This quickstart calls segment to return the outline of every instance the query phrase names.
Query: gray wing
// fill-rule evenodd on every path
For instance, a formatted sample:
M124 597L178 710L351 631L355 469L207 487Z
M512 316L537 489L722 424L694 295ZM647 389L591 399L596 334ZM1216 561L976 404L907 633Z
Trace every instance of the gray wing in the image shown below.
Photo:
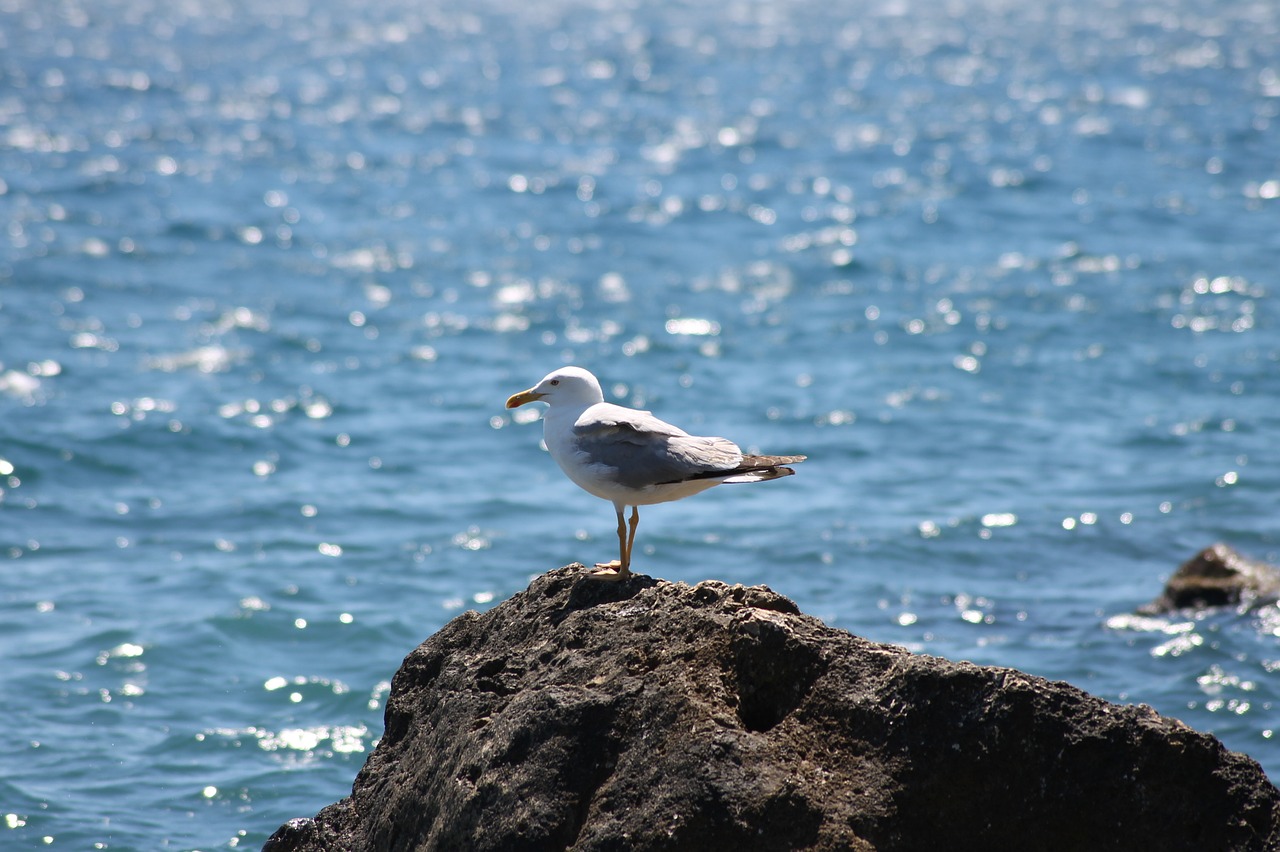
M644 412L613 406L601 406L602 411L588 410L574 426L574 442L578 451L586 456L591 464L610 468L612 478L625 487L632 488L704 478L711 472L734 470L742 460L742 453L736 445L724 438L693 436Z

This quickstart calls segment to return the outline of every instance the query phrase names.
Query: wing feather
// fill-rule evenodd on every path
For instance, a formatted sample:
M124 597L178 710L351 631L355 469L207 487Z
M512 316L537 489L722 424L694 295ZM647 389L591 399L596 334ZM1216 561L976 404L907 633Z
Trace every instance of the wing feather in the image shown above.
M692 436L677 427L660 420L648 412L601 404L588 409L573 426L575 448L591 465L607 468L612 479L624 487L633 488L687 481L734 470L742 461L742 453L736 445L724 438Z

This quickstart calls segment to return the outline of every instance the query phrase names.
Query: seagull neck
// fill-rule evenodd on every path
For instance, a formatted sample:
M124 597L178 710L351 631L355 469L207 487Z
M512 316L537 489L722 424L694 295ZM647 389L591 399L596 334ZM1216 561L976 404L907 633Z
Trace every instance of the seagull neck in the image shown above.
M576 422L587 409L591 407L593 403L576 401L563 403L548 408L544 415L544 422L560 423L565 422L572 424Z

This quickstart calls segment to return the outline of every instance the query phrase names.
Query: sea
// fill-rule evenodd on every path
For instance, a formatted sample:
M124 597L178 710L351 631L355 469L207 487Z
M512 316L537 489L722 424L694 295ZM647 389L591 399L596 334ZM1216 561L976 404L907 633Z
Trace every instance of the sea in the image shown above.
M380 736L389 683L403 656L461 612L494 607L549 569L617 554L613 508L570 484L543 449L538 405L507 411L504 400L565 363L594 370L609 399L754 451L809 456L787 480L725 487L641 513L634 570L671 581L767 584L831 626L925 654L1015 668L1180 719L1280 774L1280 616L1275 608L1136 616L1180 563L1215 541L1280 564L1280 5L1270 0L725 0L271 0L0 0L0 848L13 849L215 850L259 847L279 825L343 797Z

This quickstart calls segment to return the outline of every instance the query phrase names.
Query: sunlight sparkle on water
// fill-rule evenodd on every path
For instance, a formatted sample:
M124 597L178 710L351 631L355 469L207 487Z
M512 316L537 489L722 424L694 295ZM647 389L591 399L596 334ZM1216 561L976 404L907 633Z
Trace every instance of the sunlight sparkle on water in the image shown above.
M562 362L593 368L611 400L748 443L744 450L809 454L794 480L760 489L729 489L647 514L639 570L680 582L766 583L839 627L929 654L1021 668L1175 715L1279 770L1280 616L1274 606L1191 617L1132 615L1196 549L1222 539L1271 564L1280 560L1273 505L1280 363L1274 247L1280 179L1273 154L1280 76L1273 60L1280 5L1252 0L1076 3L1063 14L1001 1L867 5L854 22L839 4L501 4L289 0L283 11L217 0L0 1L6 78L0 169L0 505L10 583L0 711L29 722L31 746L1 757L10 846L36 848L260 846L278 825L347 794L360 751L374 746L398 661L460 611L499 605L540 572L614 539L608 508L561 479L539 444L541 405L506 411L501 402ZM142 760L157 783L133 784Z

